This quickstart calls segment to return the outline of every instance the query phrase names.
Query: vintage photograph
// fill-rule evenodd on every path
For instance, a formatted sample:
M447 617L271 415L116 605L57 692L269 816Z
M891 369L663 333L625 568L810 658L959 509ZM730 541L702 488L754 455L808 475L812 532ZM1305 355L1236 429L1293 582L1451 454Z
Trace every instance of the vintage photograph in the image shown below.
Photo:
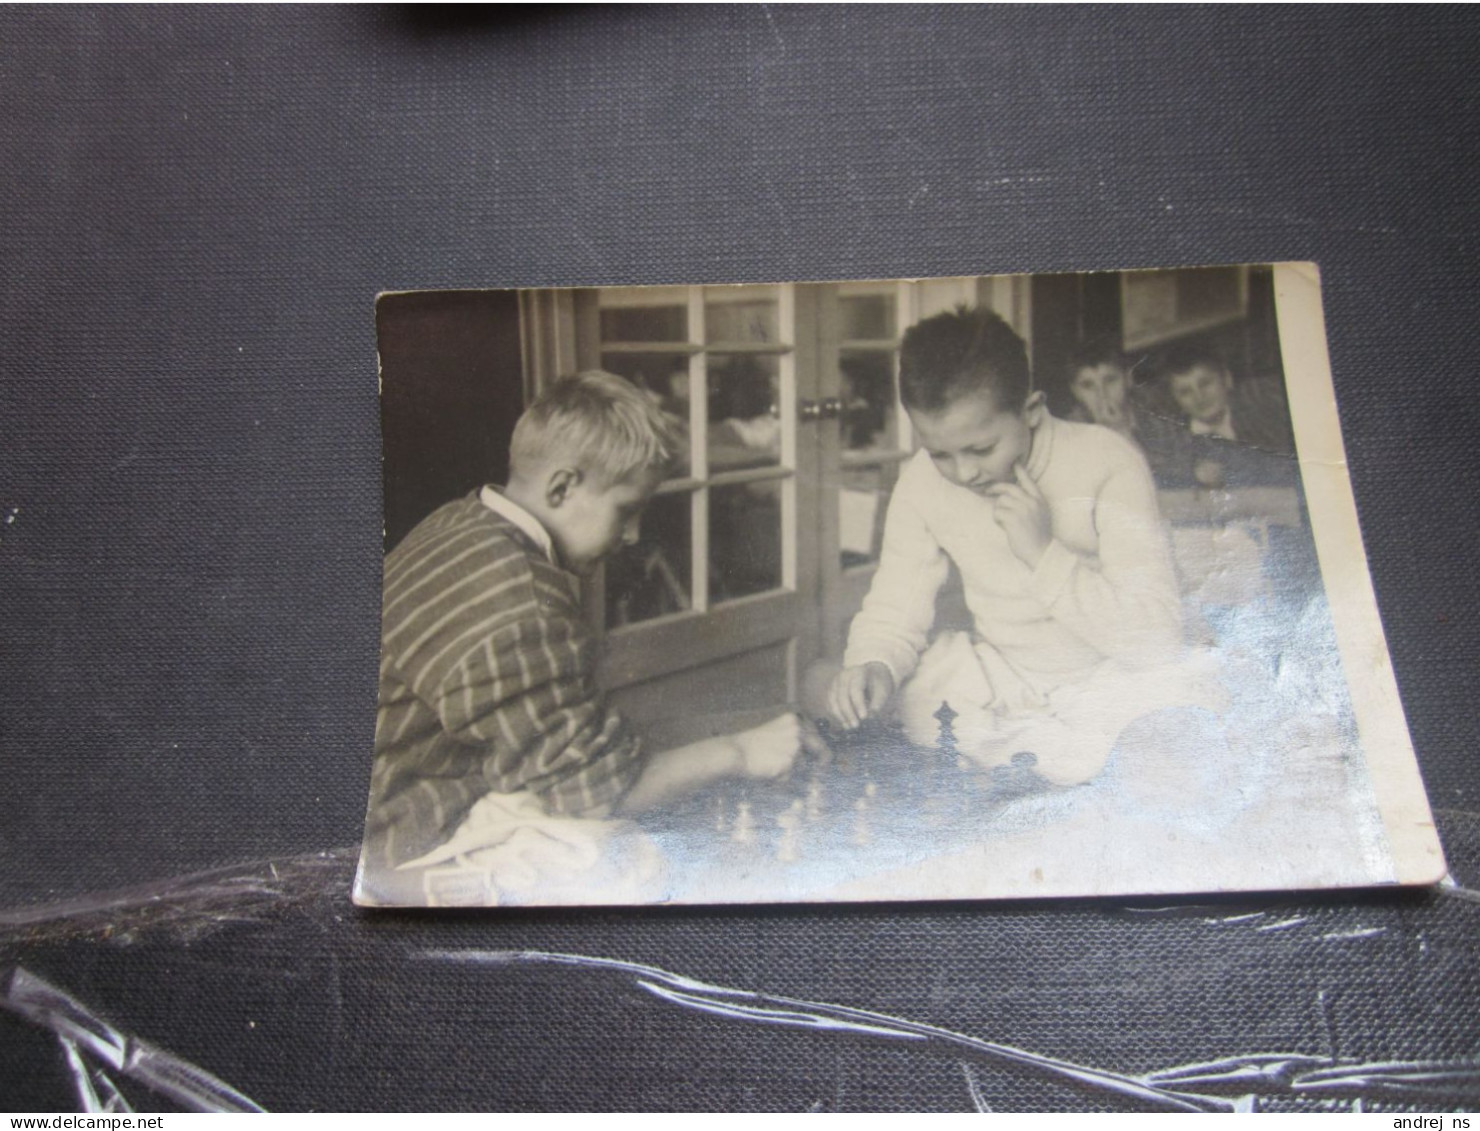
M847 282L383 293L375 303L384 450L385 555L378 713L356 902L372 906L602 905L1014 898L1333 888L1434 883L1445 871L1390 670L1346 472L1314 264L1277 264L1093 273Z

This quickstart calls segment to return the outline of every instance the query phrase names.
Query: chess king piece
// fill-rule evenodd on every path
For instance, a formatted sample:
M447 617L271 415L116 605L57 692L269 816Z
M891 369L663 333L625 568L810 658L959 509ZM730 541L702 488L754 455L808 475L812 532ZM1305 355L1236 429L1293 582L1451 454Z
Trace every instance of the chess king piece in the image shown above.
M938 722L934 756L926 756L923 779L925 795L921 811L926 825L937 828L941 823L945 812L949 807L949 800L955 796L955 784L944 767L956 763L959 751L953 723L959 716L946 700L942 700L941 705L931 716Z

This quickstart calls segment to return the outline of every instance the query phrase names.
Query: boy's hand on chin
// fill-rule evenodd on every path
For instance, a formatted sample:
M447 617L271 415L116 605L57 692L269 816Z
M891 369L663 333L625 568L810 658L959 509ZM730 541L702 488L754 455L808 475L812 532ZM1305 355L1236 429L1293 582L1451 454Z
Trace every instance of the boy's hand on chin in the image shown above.
M1003 529L1013 554L1031 568L1037 567L1052 538L1052 518L1048 504L1041 491L1019 463L1014 468L1016 483L998 483L985 492L995 503L994 518Z
M746 777L765 780L780 778L791 772L799 756L804 750L825 761L830 754L815 728L805 722L794 712L789 711L766 723L735 735L734 740L741 754L741 774Z
M832 719L847 730L856 729L863 721L880 713L895 692L894 675L886 665L872 661L844 669L836 678L829 693L829 706Z

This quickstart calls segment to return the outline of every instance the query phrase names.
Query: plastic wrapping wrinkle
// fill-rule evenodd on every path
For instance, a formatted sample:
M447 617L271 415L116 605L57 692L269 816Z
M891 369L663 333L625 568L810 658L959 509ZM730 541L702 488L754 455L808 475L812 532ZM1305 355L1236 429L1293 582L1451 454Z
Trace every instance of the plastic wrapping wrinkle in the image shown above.
M1255 929L1262 932L1269 931L1283 930L1302 925L1309 921L1306 917L1297 917L1289 919L1280 920L1259 926Z
M1430 1062L1399 1062L1335 1065L1305 1073L1292 1082L1292 1089L1310 1094L1325 1093L1376 1099L1393 1099L1408 1102L1450 1099L1472 1102L1480 1101L1480 1058L1466 1063Z
M97 933L120 942L130 942L137 933L162 932L190 939L233 922L253 922L284 902L308 900L319 894L345 890L360 849L355 847L225 867L60 902L0 909L0 941L42 941Z
M77 1091L79 1106L84 1113L100 1113L104 1109L94 1087L89 1068L83 1062L75 1041L66 1035L59 1035L58 1039L64 1053L70 1073Z
M100 1097L103 1111L110 1113L127 1113L135 1110L131 1104L124 1098L111 1078L100 1069L93 1069L92 1080L95 1090L94 1094Z
M1469 902L1480 903L1480 890L1473 889L1463 886L1456 881L1452 874L1447 874L1440 882L1436 889L1440 895Z
M20 967L16 967L10 974L4 998L0 1002L12 1011L65 1037L116 1069L123 1067L127 1053L127 1038L76 1001Z
M998 1065L1054 1077L1068 1084L1163 1110L1206 1112L1243 1112L1259 1110L1260 1099L1318 1097L1432 1103L1443 1101L1480 1102L1480 1057L1457 1061L1358 1062L1298 1053L1258 1053L1187 1064L1135 1076L1090 1067L887 1014L710 984L658 968L609 958L530 951L467 951L422 951L419 959L496 965L549 964L628 974L640 988L667 1002L722 1018L948 1046ZM971 1065L961 1062L969 1097L975 1110L987 1110Z
M105 1071L91 1068L86 1062L74 1039L65 1035L59 1035L58 1040L64 1052L69 1072L72 1077L77 1094L79 1107L85 1113L107 1114L132 1112L134 1109L122 1095Z
M993 1110L987 1101L974 1071L970 1064L962 1061L960 1065L964 1077L968 1093L974 1109L979 1113L989 1112Z
M1288 1087L1301 1072L1309 1068L1330 1066L1330 1059L1322 1057L1266 1054L1232 1058L1213 1062L1186 1065L1148 1074L1147 1079L1161 1086L1189 1087L1219 1089L1232 1086L1244 1091L1255 1085L1263 1087Z
M119 1031L69 995L18 966L12 970L1 1005L29 1021L53 1031L62 1041L83 1103L100 1103L84 1065L83 1050L118 1072L135 1079L184 1106L197 1112L250 1112L263 1110L259 1105L208 1072L164 1050Z
M937 1026L907 1019L935 997L911 996L903 1007L868 1010L833 1004L849 994L808 977L788 996L732 988L651 965L565 953L559 948L512 950L429 948L447 939L467 940L474 926L520 942L564 930L543 916L453 918L434 925L414 918L338 916L353 867L353 851L260 862L55 905L0 912L7 957L28 967L1 981L7 1007L73 1045L64 1085L80 1107L125 1111L113 1080L128 1076L183 1104L221 1103L219 1080L165 1053L138 1055L146 1047L31 972L55 946L65 953L80 943L108 943L125 969L166 959L221 948L239 964L281 931L308 931L330 966L315 983L327 1009L312 1026L319 1060L296 1095L299 1103L335 1103L333 1067L357 1048L345 1011L357 1008L337 979L352 970L342 946L372 946L401 985L435 983L416 970L427 962L561 968L559 997L591 995L629 1010L631 995L612 997L610 980L583 977L607 971L653 1001L725 1026L746 1021L756 1048L784 1042L783 1029L856 1044L859 1051L882 1044L945 1060L940 1095L969 1110L1048 1087L1068 1109L1145 1107L1198 1111L1347 1110L1372 1102L1413 1107L1480 1103L1480 1069L1469 1040L1433 1040L1424 1007L1376 976L1402 949L1414 965L1464 977L1462 944L1476 908L1475 891L1454 880L1429 897L1368 897L1323 903L1286 897L1253 902L1248 896L1174 904L1062 904L979 919L986 938L1052 917L1062 929L1086 916L1123 934L1176 940L1204 934L1210 944L1285 962L1309 963L1321 980L1309 987L1318 1002L1299 1027L1252 1038L1263 1049L1307 1045L1306 1051L1220 1055L1239 1038L1229 1029L1220 1042L1166 1043L1150 1058L1098 1025L1099 1038L1057 1046L1061 1036L1012 1014L1012 999L990 994L978 1012ZM1453 837L1453 866L1463 880L1473 876L1471 815L1449 809L1439 819ZM1331 994L1356 993L1361 986L1379 997L1349 1000L1351 1038L1338 1041ZM232 1064L215 1045L177 1035L172 1042L198 1056ZM576 915L569 923L585 935L613 930L610 915ZM1362 953L1371 977L1355 983L1330 980ZM971 1035L1000 1022L1014 1043L989 1042ZM824 1105L830 1110L848 1106L846 1076L838 1076L840 1092ZM687 916L643 918L676 931ZM499 978L490 990L519 994L513 979ZM1429 917L1427 932L1408 920L1419 912ZM894 929L909 931L914 917L893 919ZM441 1013L420 1018L435 1033ZM1212 1022L1225 1014L1203 1002ZM662 1068L639 1050L636 1062ZM652 941L631 943L644 955ZM1374 1046L1374 1031L1391 1035ZM552 997L548 1009L567 1009Z
M535 952L424 952L421 958L494 964L549 963L620 972L633 976L637 984L665 1000L714 1015L780 1025L864 1033L871 1037L946 1044L1007 1066L1039 1072L1073 1084L1135 1100L1163 1110L1195 1112L1233 1111L1233 1106L1222 1098L1185 1095L1151 1086L1133 1077L1070 1063L1009 1046L997 1044L946 1029L883 1014L833 1004L812 1002L708 984L654 967L605 958Z

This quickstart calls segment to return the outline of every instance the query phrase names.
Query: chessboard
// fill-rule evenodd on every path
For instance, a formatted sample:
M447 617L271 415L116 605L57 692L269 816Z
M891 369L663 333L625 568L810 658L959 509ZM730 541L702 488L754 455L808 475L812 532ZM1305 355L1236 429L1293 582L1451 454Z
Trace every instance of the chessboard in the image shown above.
M1007 765L984 769L961 755L952 724L957 712L944 702L937 711L938 733L934 746L913 744L899 726L870 721L851 733L819 723L829 756L807 755L787 778L774 782L729 782L699 793L664 811L659 820L642 822L665 852L676 897L717 888L763 897L798 898L938 856L979 839L995 813L1024 796L1056 790L1033 771L1033 755L1024 752Z

